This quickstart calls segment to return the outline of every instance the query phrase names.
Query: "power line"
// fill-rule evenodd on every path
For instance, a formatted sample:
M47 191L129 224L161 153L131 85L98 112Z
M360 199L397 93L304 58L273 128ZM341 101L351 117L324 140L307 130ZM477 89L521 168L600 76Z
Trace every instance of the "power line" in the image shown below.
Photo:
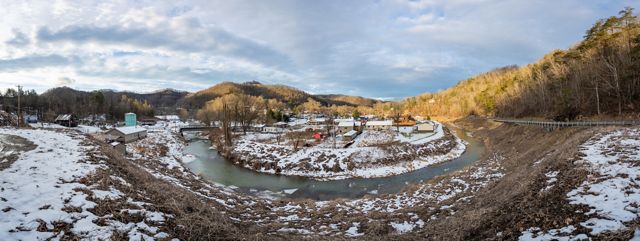
M17 124L17 128L20 128L21 118L22 120L21 105L21 92L22 86L18 85L17 84L18 92L18 109L17 118L18 116Z

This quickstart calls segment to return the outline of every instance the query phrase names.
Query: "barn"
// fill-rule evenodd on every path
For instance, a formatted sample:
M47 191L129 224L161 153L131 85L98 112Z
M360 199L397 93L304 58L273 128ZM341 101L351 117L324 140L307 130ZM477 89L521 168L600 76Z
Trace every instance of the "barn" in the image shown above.
M71 114L66 114L62 115L59 115L54 121L56 124L67 127L77 127L78 125L78 119L75 115Z

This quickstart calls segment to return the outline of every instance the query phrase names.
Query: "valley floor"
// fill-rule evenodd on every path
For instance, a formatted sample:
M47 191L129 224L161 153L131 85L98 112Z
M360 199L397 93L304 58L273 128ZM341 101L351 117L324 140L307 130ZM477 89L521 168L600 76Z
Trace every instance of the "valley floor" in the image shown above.
M143 240L279 239L290 240L292 235L303 237L324 235L318 239L336 239L355 238L371 240L393 239L400 240L542 240L623 239L639 238L640 174L640 128L624 128L567 129L551 132L535 128L503 125L475 118L454 123L485 139L487 151L483 157L468 167L419 184L413 184L397 194L374 195L352 200L319 201L263 198L237 192L226 186L208 182L188 170L183 164L188 156L182 155L183 140L169 129L156 129L150 132L148 138L127 147L132 154L124 158L77 130L30 130L0 129L0 138L25 138L20 146L9 147L2 141L3 164L12 156L17 157L4 169L0 169L0 237L4 240L84 239Z
M274 143L274 139L279 138L274 134L250 133L244 135L239 135L231 147L220 146L220 153L226 156L238 165L259 172L291 176L299 176L322 180L335 180L353 178L373 178L397 175L417 170L429 166L449 161L461 156L465 150L465 143L440 124L434 133L416 134L408 138L389 130L383 131L366 130L354 140L354 144L346 148L331 148L331 140L325 140L316 146L294 149L291 145Z

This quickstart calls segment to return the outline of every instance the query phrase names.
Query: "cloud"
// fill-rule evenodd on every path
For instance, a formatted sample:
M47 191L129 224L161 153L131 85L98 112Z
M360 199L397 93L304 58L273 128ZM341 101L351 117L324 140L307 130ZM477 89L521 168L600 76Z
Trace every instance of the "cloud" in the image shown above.
M33 55L22 57L10 59L0 59L0 71L14 71L24 69L29 69L45 67L54 66L65 66L75 61L71 58L70 58L55 54L50 55Z
M640 2L629 0L582 1L458 0L385 0L365 2L331 0L303 2L290 0L275 1L225 0L166 2L129 1L59 1L52 5L38 2L8 2L0 11L0 16L6 24L0 27L0 89L15 81L21 81L41 91L59 84L51 76L73 77L73 87L87 89L105 88L152 91L156 88L172 88L193 91L224 81L243 82L253 80L271 84L285 84L316 93L340 93L396 99L446 88L473 75L501 66L533 62L552 49L568 47L580 40L585 32L597 19L614 15L625 6L640 8Z
M59 87L64 86L70 86L77 82L75 81L77 80L67 77L60 77L55 81L55 85Z
M45 26L39 29L36 36L39 42L72 42L76 44L82 44L93 43L119 45L129 45L147 49L164 48L170 50L191 53L206 53L230 56L258 61L264 64L276 66L286 64L288 61L286 56L268 47L248 39L242 38L222 29L202 27L196 19L182 19L180 20L167 20L168 27L152 27L136 25L127 27L115 25L102 26L88 25L70 25L55 31Z
M30 39L27 35L23 33L18 30L14 29L13 32L14 36L10 39L5 42L6 44L19 47L24 46L30 44Z

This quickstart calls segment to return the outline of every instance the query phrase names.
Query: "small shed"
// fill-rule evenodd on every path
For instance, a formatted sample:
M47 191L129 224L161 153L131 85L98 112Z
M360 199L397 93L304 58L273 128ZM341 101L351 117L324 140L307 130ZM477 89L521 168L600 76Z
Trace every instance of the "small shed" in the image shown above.
M111 143L110 142L110 147L111 145L113 151L117 153L122 155L126 155L126 145L120 142L116 141L115 141Z
M435 130L435 124L431 123L420 123L418 124L417 125L417 131L422 133L427 132L434 132Z
M127 144L125 143L129 143L145 138L147 135L147 130L144 128L136 126L127 126L125 127L120 127L114 128L110 130L106 133L107 135L115 137L115 141L121 142Z
M65 115L60 115L55 118L54 123L67 127L77 127L78 125L78 119L75 115L71 114L63 114Z

